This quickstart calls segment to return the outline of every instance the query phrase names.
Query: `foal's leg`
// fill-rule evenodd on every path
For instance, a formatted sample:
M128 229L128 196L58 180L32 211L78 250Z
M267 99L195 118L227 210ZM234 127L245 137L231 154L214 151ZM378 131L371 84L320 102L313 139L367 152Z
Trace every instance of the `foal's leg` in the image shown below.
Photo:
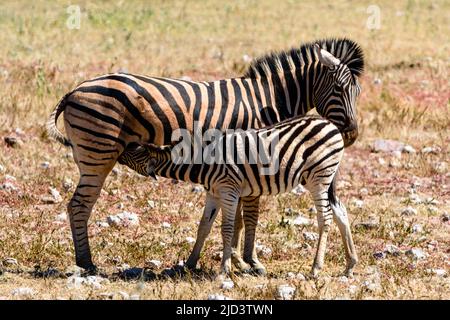
M324 263L324 259L326 248L327 239L333 217L333 213L331 209L328 194L328 185L320 185L310 190L317 210L317 216L319 231L319 239L316 253L311 273L313 277L317 277L318 273L322 268Z
M244 225L243 215L242 208L242 200L240 200L236 211L235 220L234 233L232 241L232 263L239 271L244 272L248 272L251 268L249 264L244 261L241 254L241 242Z
M206 202L202 218L199 225L197 233L197 238L193 249L186 263L186 267L190 269L195 269L203 246L205 241L207 237L210 232L212 225L217 215L219 208L217 201L212 195L208 193L207 195Z
M258 221L259 211L259 201L260 197L246 197L242 198L243 206L245 229L244 261L249 263L252 268L252 271L259 275L266 275L266 270L263 264L258 260L255 245L255 234Z

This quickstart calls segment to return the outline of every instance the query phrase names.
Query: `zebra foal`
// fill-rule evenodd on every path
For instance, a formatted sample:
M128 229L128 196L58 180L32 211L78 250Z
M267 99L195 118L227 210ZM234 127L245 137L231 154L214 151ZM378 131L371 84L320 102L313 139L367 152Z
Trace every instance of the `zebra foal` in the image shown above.
M337 222L345 248L347 264L345 273L350 276L357 261L357 256L353 242L346 210L335 194L335 176L344 151L344 141L337 127L327 120L312 116L293 118L272 126L256 130L249 130L226 134L211 143L217 153L223 150L225 162L218 163L209 161L198 164L174 159L174 146L163 146L147 145L136 148L132 154L123 154L121 161L126 164L138 161L140 170L146 171L147 175L154 175L196 183L203 184L208 193L203 216L198 231L196 244L186 263L187 268L195 268L202 247L218 211L222 209L223 258L221 264L221 273L229 273L231 269L231 248L236 212L240 198L243 204L245 232L244 260L252 265L256 270L264 268L257 258L254 245L255 233L259 212L259 199L261 195L274 195L289 191L300 183L310 191L316 207L319 231L319 239L311 275L316 276L323 265L327 239L333 217ZM267 163L262 163L261 152L271 156L272 171L268 172ZM250 159L258 159L251 163Z

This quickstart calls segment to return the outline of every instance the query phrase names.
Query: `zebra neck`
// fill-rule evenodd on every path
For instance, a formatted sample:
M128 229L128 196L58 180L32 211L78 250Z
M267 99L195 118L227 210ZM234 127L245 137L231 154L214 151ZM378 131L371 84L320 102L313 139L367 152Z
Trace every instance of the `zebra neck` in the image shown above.
M313 98L313 82L315 78L313 73L314 67L306 65L299 68L281 73L272 73L265 77L260 77L252 81L258 83L263 88L259 105L261 123L265 125L273 124L279 121L282 121L298 115L304 115L314 107Z

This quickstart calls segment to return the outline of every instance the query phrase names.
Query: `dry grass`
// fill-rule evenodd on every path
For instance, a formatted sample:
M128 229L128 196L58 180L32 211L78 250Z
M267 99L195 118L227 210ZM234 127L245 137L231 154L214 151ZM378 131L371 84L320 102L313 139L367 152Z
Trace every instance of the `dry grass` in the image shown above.
M450 299L449 278L430 275L425 270L432 268L450 269L450 225L439 217L445 211L450 211L449 138L450 117L449 100L449 1L385 1L367 2L335 1L333 5L313 1L238 1L225 4L213 1L147 3L122 1L90 3L78 0L83 12L80 31L66 28L66 2L8 2L0 4L0 137L0 164L5 168L0 174L0 185L14 175L17 191L0 190L0 261L10 257L17 259L19 266L6 266L9 271L0 276L0 297L12 298L11 289L28 286L36 291L32 298L121 298L119 291L154 299L205 298L211 293L220 292L219 283L210 279L210 270L217 270L219 262L211 258L222 248L218 223L207 243L200 262L204 278L120 280L113 276L123 263L136 267L144 267L149 259L163 260L162 270L186 258L191 248L185 240L187 236L194 237L204 202L204 194L192 193L190 185L160 179L157 183L147 180L122 167L117 175L110 176L90 221L91 242L95 261L109 276L110 282L97 289L86 287L68 290L65 279L36 277L35 268L64 270L75 262L68 222L55 221L56 215L63 211L74 187L65 192L62 185L65 179L77 180L77 171L67 149L48 140L43 133L43 124L59 98L80 81L103 73L125 69L129 72L177 77L187 75L195 79L208 80L238 75L245 69L243 55L257 56L271 50L287 48L312 39L331 36L346 36L361 43L367 56L367 71L363 79L363 92L358 105L362 133L356 144L346 151L338 192L350 211L360 261L355 278L346 282L337 276L344 266L344 256L336 227L331 234L324 272L318 281L302 281L290 278L288 273L308 272L315 248L305 244L302 231L315 231L315 226L302 229L280 224L288 207L306 214L312 203L307 195L287 194L264 199L258 241L272 249L272 256L261 258L270 273L267 278L237 277L235 289L225 293L228 297L246 299L275 298L277 285L287 283L297 286L296 298L409 299ZM438 146L442 150L436 154L404 154L397 160L391 155L371 153L370 146L375 138L398 139L420 150L425 146ZM140 227L116 229L100 227L95 223L121 210L139 213ZM414 247L426 251L428 258L416 262L404 254L378 260L372 255L387 244L393 244L404 250ZM366 29L367 8L372 3L381 8L381 30ZM436 205L408 203L409 191L414 182L420 198L434 197L440 202ZM63 201L58 204L43 204L42 199L52 185L62 193ZM358 223L372 217L380 220L377 227L367 230L356 228ZM17 148L10 148L2 141L5 136L16 136L24 143ZM405 217L399 213L407 204L419 210L417 216ZM374 268L379 276L378 287L367 287L363 282L374 278ZM424 227L422 232L414 233L411 226L418 222ZM354 199L365 200L362 209L352 205ZM171 223L171 229L160 228L162 221ZM48 169L40 168L44 161L51 163ZM148 200L155 201L155 208L149 208Z

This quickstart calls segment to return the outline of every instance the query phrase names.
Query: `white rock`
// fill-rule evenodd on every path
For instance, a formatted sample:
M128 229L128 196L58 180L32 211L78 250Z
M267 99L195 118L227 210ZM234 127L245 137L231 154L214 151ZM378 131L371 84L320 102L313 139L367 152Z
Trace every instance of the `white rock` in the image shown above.
M135 213L127 212L129 211L124 211L116 215L112 215L107 217L107 221L109 225L117 227L138 226L139 224L139 218Z
M306 192L306 189L300 184L298 185L290 191L293 193L297 195L300 195Z
M47 161L43 162L40 164L40 166L43 170L44 169L48 169L50 167L50 163Z
M397 159L401 159L402 153L401 151L397 150L396 150L391 153L393 157Z
M338 279L338 282L343 283L348 283L349 281L348 277L344 276L340 276Z
M441 220L444 222L446 222L450 221L450 214L448 212L444 212L441 216Z
M392 255L397 256L401 254L401 250L396 246L391 244L387 244L384 249L384 253L385 252Z
M13 183L9 182L4 182L4 183L0 185L0 190L5 190L9 192L13 192L18 190L18 189Z
M424 147L423 149L422 147L421 153L426 154L437 154L442 150L438 147Z
M252 61L253 60L249 55L245 54L244 54L242 58L244 62L244 63L248 63Z
M286 284L285 284L278 286L278 295L279 299L284 300L291 300L294 296L296 289L296 288Z
M15 182L17 181L16 177L7 174L6 176L5 174L5 180Z
M73 181L69 178L65 178L63 182L63 188L67 193L73 186Z
M414 224L412 227L412 232L415 233L421 233L423 232L423 228L421 224Z
M362 188L359 190L359 194L362 196L366 196L370 193L369 192L367 188Z
M378 163L383 166L386 165L386 162L383 158L379 157L378 159Z
M79 288L84 284L85 280L85 278L76 275L72 275L74 276L71 276L67 279L66 284L69 289L74 289Z
M139 294L133 294L129 296L129 300L139 300L141 299Z
M414 208L410 206L406 207L406 208L402 210L401 214L407 216L417 215L417 210Z
M152 200L148 200L147 202L148 206L150 209L154 209L155 207L155 202Z
M444 269L427 269L426 271L427 273L435 275L439 277L446 277L447 275L447 271Z
M185 241L189 244L194 244L196 241L196 239L192 237L188 236L189 237L186 237Z
M303 236L306 241L313 242L317 241L319 238L319 234L312 232L303 232Z
M312 221L309 219L302 216L297 216L292 222L293 225L300 226L307 226L312 224Z
M129 294L123 291L119 291L117 292L120 297L124 300L129 300L130 298Z
M258 256L264 257L268 257L271 256L272 252L272 249L264 245L260 244L256 244L255 247L255 248L257 252Z
M171 228L171 224L167 222L163 222L161 225L162 228L166 229L170 229Z
M119 168L115 167L114 167L111 172L113 176L118 176L121 172L121 170Z
M350 285L348 288L350 294L356 294L358 290L358 287L355 285Z
M56 221L63 222L67 220L67 216L66 212L61 212L60 214L56 215L55 220Z
M425 254L421 249L415 248L409 249L411 250L406 251L406 254L411 257L415 260L422 260L426 258L427 256L426 252Z
M201 186L194 186L191 191L194 193L200 193L204 191L204 188Z
M57 203L61 202L63 200L58 190L54 188L50 187L49 190L50 193Z
M416 151L413 147L409 145L405 145L402 150L402 152L408 153L412 154L417 152Z
M4 173L6 170L4 166L0 164L0 173Z
M443 161L439 161L441 162L436 162L432 165L434 170L439 173L443 174L447 172L447 168L448 168L447 162Z
M231 299L223 295L219 294L210 294L209 296L208 294L208 299L206 300L231 300Z
M373 84L375 85L379 85L382 84L382 80L378 78L376 78L373 80Z
M3 264L6 266L17 266L18 264L17 259L11 257L7 257L7 258L3 260Z
M162 262L158 260L150 260L146 263L149 268L156 269L160 268L162 264Z
M300 281L305 281L306 279L306 278L302 273L298 273L296 276L296 279Z
M392 140L382 139L378 139L374 141L372 148L374 152L385 152L402 151L405 145L404 143L398 141Z
M12 290L11 293L13 296L17 296L23 298L30 298L34 295L34 291L32 288L26 287L20 287Z
M108 222L102 221L97 221L96 224L98 227L104 228L108 228L110 226Z
M355 206L357 208L362 208L364 206L364 202L363 201L358 199L353 199L355 200L351 200L353 201L351 202L353 206Z
M233 281L229 280L224 280L221 284L220 288L224 290L232 290L230 289L234 288L234 284Z

